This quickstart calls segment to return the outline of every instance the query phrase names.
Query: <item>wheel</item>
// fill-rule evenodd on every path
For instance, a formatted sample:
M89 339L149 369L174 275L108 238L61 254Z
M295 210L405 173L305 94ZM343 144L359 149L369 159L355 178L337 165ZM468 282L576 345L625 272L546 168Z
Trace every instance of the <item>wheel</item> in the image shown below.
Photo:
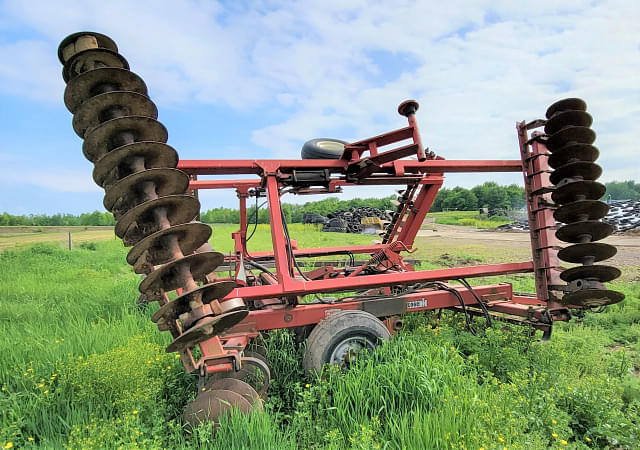
M358 310L349 310L335 313L320 322L309 335L303 359L303 365L306 371L310 372L315 371L319 372L325 363L337 365L341 367L348 367L350 360L361 351L372 351L380 342L389 340L390 333L381 321L370 313Z
M302 146L301 155L302 159L339 159L342 155L344 150L344 146L348 144L348 142L340 140L328 138L316 138L308 141Z

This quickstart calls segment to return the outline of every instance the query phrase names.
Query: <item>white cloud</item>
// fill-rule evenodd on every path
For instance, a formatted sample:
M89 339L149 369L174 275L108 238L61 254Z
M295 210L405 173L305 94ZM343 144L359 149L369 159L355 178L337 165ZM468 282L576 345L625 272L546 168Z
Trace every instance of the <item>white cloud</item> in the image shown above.
M215 2L27 1L6 1L4 15L36 31L42 39L1 43L0 54L19 60L20 67L6 66L0 70L0 86L27 97L59 101L59 65L50 54L65 34L80 29L94 29L113 36L135 71L142 74L159 106L185 108L194 102L221 105L237 109L283 107L293 111L289 118L247 131L255 145L271 150L278 157L297 157L301 143L320 134L355 140L405 125L405 119L396 115L395 106L405 98L414 97L422 103L418 117L425 144L449 159L470 158L518 158L515 122L541 117L549 103L567 96L581 96L588 101L605 167L626 160L634 167L614 170L637 177L635 130L640 119L640 52L637 23L640 18L640 2L613 0L593 3L541 1L527 7L510 1L448 1L445 9L440 2L370 2L360 1L262 2L224 7ZM396 62L396 67L385 67L384 61Z
M52 168L50 169L5 167L0 168L0 178L3 184L26 184L36 186L54 191L76 193L95 192L104 192L92 179L90 171Z

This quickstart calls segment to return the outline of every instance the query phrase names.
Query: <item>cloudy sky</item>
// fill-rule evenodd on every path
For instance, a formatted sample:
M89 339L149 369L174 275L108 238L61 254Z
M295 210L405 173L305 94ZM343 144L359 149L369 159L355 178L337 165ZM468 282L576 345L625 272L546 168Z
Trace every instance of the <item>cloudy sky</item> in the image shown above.
M16 214L90 211L101 208L102 191L91 180L92 165L81 154L81 141L71 130L71 116L62 103L64 85L56 52L59 41L74 31L93 30L112 36L135 72L142 76L169 132L169 142L183 158L296 158L304 141L318 136L355 140L405 126L405 119L395 113L398 102L413 97L422 104L418 116L423 142L446 159L518 159L515 121L539 119L552 101L573 95L586 99L593 117L605 180L640 179L638 140L640 116L640 1L456 1L318 1L308 2L248 1L37 1L0 1L0 210ZM448 175L446 185L470 187L489 178L504 183L521 182L520 175ZM204 196L204 208L235 205L234 195L214 193Z

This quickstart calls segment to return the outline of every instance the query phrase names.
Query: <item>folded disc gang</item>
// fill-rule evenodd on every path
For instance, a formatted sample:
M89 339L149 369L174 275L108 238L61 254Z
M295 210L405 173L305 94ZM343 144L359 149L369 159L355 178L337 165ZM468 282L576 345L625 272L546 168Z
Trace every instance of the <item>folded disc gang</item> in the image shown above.
M555 168L548 179L556 186L551 196L554 203L558 206L554 213L554 219L565 224L557 228L556 236L559 240L575 244L558 250L558 258L564 261L583 265L561 271L560 278L568 283L562 302L568 305L587 307L604 305L618 302L624 298L624 294L606 289L603 283L611 281L620 276L620 271L614 267L594 264L612 257L616 254L616 248L610 245L596 242L612 234L613 229L611 225L600 220L608 213L609 206L600 200L606 192L605 186L596 181L602 173L601 167L594 163L600 152L592 145L597 135L590 128L593 119L586 111L586 103L580 99L570 98L555 103L548 108L545 130L548 136L546 143L547 147L552 153L548 160L551 167Z
M60 46L58 56L63 65L63 77L67 84L64 97L66 106L74 115L72 123L75 132L84 139L83 152L87 159L95 164L93 175L95 181L106 190L104 205L116 218L115 234L128 246L135 245L126 260L147 275L138 288L150 298L178 289L184 290L177 304L166 303L158 325L165 330L179 330L169 322L181 320L186 331L169 346L169 351L183 351L232 327L249 313L241 299L229 299L211 308L209 303L226 295L234 286L215 284L198 287L197 283L222 263L225 257L218 252L201 250L212 233L208 225L192 221L199 211L200 205L197 199L187 193L190 178L176 168L178 157L176 151L167 144L168 132L157 119L157 108L147 95L147 87L141 77L130 71L128 62L118 51L117 45L105 35L91 32L80 32L67 37Z

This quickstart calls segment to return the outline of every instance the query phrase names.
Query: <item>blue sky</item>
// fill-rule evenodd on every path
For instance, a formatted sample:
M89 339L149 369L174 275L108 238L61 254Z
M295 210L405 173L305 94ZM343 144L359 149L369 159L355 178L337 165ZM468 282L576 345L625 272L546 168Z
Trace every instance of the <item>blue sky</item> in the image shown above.
M421 105L418 117L424 144L448 159L516 159L518 155L514 122L542 117L549 103L568 96L584 97L592 112L605 180L640 179L637 139L640 105L640 1L567 1L563 2L463 1L433 2L383 1L251 2L175 1L0 1L0 210L16 214L65 212L78 213L102 208L102 192L91 180L92 165L81 154L81 141L71 130L71 116L62 103L64 85L55 51L60 40L74 31L93 30L112 36L134 71L143 77L159 110L159 119L169 129L169 142L183 158L296 158L305 140L321 136L355 140L404 126L406 120L396 114L396 105L406 98L416 98ZM519 174L447 175L446 186L471 186L489 179L504 183L521 182ZM210 192L202 196L203 208L236 205L232 192ZM387 193L373 188L369 191L346 192L343 196L379 196Z

